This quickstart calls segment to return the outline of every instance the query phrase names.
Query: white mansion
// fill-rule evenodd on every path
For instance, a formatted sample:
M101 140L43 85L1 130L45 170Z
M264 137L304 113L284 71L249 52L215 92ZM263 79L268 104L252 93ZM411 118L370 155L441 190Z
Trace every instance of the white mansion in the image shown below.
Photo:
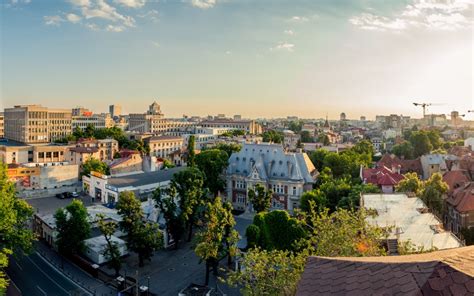
M253 188L256 184L260 184L273 191L272 209L283 209L291 211L295 208L299 207L301 195L306 191L311 190L318 173L316 169L306 153L299 152L293 153L289 153L285 152L281 144L259 143L255 144L245 143L240 151L232 154L229 160L229 165L226 172L227 192L227 199L232 202L235 209L248 210L252 208L248 200L248 189Z

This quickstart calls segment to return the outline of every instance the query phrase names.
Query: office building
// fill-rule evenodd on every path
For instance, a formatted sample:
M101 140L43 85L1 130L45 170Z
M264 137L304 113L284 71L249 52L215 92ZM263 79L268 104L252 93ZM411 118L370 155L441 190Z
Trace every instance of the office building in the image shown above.
M63 138L71 133L71 123L72 113L70 109L52 109L38 105L18 105L11 108L6 108L4 114L4 128L5 138L23 143L32 144L46 143Z

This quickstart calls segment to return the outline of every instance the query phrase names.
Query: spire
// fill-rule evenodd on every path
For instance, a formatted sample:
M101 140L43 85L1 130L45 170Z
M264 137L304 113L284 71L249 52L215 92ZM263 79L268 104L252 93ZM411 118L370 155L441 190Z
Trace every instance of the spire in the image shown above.
M328 119L328 115L326 113L326 119L324 125L325 128L329 128L330 126Z

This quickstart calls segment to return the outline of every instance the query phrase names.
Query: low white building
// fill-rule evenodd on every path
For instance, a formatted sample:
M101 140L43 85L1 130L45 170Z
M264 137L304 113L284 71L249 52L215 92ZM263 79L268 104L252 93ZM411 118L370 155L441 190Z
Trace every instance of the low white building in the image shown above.
M425 251L433 248L440 249L445 249L461 247L463 245L458 238L450 232L443 229L443 223L436 216L429 212L422 200L416 197L409 197L405 194L364 194L361 199L361 205L367 209L376 210L377 216L367 218L369 223L383 227L393 227L392 231L389 235L388 239L397 239L399 243L409 241L416 247L423 247Z
M474 151L474 137L469 137L464 140L464 146L466 147L470 147L471 151Z
M90 196L104 203L115 204L118 200L119 194L124 191L132 191L138 196L142 197L150 194L157 188L164 188L168 187L172 177L174 174L184 169L182 166L168 169L149 172L143 172L126 175L116 176L109 176L93 172L92 172L90 176L82 176L84 192Z
M86 247L83 253L88 258L93 262L97 264L100 264L108 262L108 260L104 254L107 247L107 242L103 236L98 236L84 240L85 247ZM121 257L128 254L128 253L125 241L115 236L111 236L111 241L118 246L118 249Z

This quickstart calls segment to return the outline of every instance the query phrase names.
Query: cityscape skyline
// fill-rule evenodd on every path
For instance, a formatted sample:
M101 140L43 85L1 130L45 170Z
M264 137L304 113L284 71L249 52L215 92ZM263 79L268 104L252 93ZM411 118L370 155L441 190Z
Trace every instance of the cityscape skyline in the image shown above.
M336 3L332 1L279 1L271 5L246 1L154 1L132 0L126 1L82 0L41 2L22 0L2 3L2 68L0 108L37 103L50 107L69 108L77 105L106 112L109 104L122 104L125 113L142 113L151 101L158 100L167 116L178 117L182 115L239 114L251 118L274 118L292 115L304 118L338 117L340 112L346 112L349 118L358 118L362 115L372 119L377 114L393 113L421 117L421 109L413 106L412 102L444 103L429 108L427 113L448 114L454 110L464 113L473 108L472 10L474 2L470 0L441 1L356 1Z

